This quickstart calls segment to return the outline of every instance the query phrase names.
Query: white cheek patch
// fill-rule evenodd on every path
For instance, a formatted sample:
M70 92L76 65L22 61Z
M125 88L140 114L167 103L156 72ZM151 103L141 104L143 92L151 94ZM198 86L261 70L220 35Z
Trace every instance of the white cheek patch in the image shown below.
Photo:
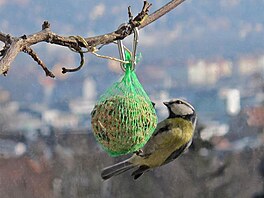
M171 110L175 115L189 115L194 113L192 109L184 104L175 104L177 105L172 105Z

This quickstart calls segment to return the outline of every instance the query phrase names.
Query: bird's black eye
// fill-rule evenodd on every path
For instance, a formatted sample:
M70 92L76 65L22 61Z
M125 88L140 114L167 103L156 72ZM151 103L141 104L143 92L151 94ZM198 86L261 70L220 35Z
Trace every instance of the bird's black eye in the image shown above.
M176 103L178 104L182 104L184 103L180 100L177 100Z

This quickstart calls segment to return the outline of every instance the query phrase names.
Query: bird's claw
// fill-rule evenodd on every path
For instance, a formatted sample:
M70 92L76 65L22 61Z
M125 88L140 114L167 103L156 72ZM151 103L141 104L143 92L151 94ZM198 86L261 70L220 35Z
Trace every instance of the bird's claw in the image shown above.
M134 152L135 154L139 156L143 156L143 151L144 150L140 149L139 150Z

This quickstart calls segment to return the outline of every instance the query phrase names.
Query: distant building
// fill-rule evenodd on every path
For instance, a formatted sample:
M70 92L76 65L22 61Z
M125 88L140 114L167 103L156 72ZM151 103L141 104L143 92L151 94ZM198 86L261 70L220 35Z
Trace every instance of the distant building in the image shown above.
M6 158L19 157L25 153L27 148L26 149L26 145L24 143L15 141L13 140L4 139L0 139L0 159L2 158Z
M96 82L90 77L89 77L85 79L83 83L83 92L82 90L83 95L83 99L88 100L92 100L93 102L96 98L97 94L96 86Z
M42 85L43 89L43 95L44 93L43 100L43 104L47 106L49 106L50 103L52 99L52 95L54 90L55 84L55 83L54 79L48 78L45 76L46 77L41 76L39 79L39 83Z
M1 89L0 90L0 105L1 103L5 103L9 101L10 101L10 93L8 91Z
M96 99L97 95L96 82L90 77L89 77L85 79L83 85L83 91L82 89L83 94L82 98L78 98L71 101L70 102L69 107L72 113L79 115L85 115L90 114L95 104Z
M253 107L247 110L248 117L247 122L250 126L264 127L264 107L262 106L258 106L260 107ZM264 128L263 129L264 131Z
M225 60L211 61L200 59L201 60L189 61L188 66L188 80L189 84L194 85L200 86L207 85L215 85L218 81L220 79L226 77L230 77L232 74L232 66L233 66L232 62Z
M226 105L227 113L230 115L238 115L241 109L240 98L240 91L237 89L231 89L227 91L226 100L227 100Z
M241 110L241 95L240 90L233 88L223 88L219 90L219 94L220 98L226 101L226 111L228 115L234 116L239 114Z
M62 129L73 128L78 128L79 122L78 116L67 113L63 112L63 113L57 110L47 110L43 112L42 120L46 123L53 127Z
M259 72L264 72L264 55L249 55L247 56L243 56L239 58L238 62L238 66L240 75L250 75Z

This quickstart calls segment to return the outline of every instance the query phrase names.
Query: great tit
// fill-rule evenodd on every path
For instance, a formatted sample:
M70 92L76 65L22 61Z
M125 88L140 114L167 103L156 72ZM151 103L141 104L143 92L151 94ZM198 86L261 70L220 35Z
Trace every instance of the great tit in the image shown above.
M138 168L131 174L135 179L139 178L142 174L152 169L166 164L174 160L179 156L191 145L194 132L196 124L197 118L195 110L192 105L185 101L181 99L174 99L168 102L164 102L169 112L169 116L164 121L159 122L153 134L150 139L140 151L133 154L130 158L126 160L106 168L102 170L101 177L105 180L129 170L134 168Z

